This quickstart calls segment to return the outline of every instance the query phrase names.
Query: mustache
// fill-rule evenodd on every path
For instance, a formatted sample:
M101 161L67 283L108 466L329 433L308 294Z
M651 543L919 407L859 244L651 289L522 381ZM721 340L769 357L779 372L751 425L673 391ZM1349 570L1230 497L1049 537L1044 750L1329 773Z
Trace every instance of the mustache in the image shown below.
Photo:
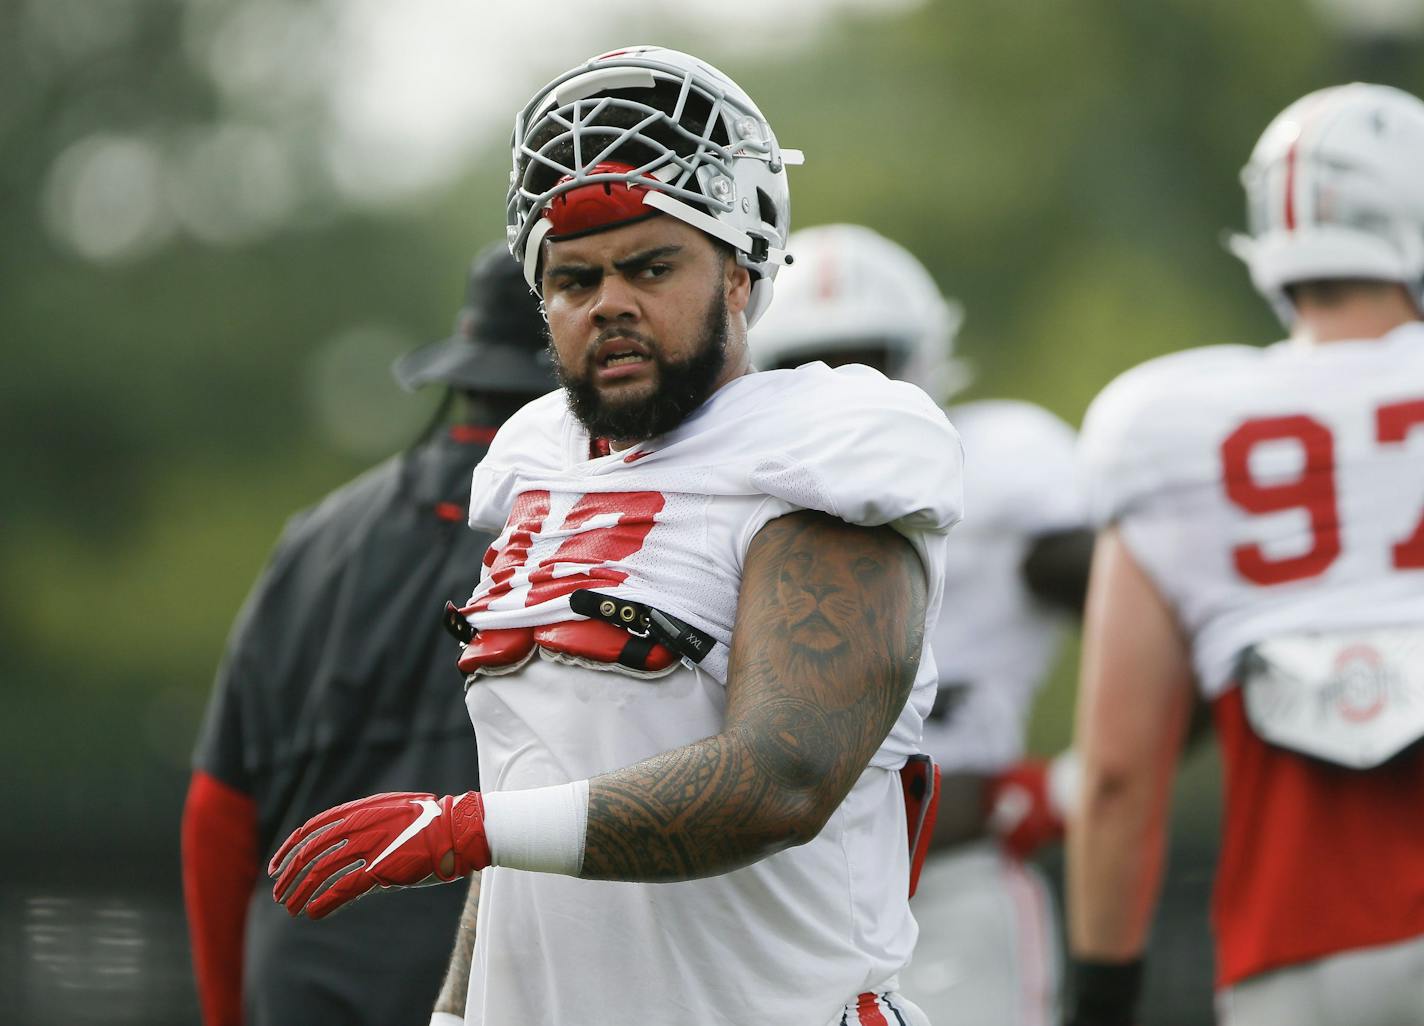
M649 349L650 353L660 353L659 347L656 342L650 337L635 329L624 327L610 327L603 330L586 346L585 355L591 360L599 346L613 339L624 339L640 343Z

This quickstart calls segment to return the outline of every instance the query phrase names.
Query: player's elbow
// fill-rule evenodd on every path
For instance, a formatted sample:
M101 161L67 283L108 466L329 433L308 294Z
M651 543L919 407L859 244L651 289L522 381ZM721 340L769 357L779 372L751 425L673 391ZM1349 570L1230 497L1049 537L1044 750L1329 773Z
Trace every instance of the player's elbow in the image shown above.
M764 824L772 848L780 850L806 844L819 835L836 806L817 800L816 796L808 794L792 794L783 805L783 814Z
M777 837L783 847L791 847L807 843L817 837L845 796L834 784L836 767L831 760L808 756L782 759L768 774L767 783L776 789L778 799L770 806L778 812L766 825Z
M842 796L828 796L821 794L804 795L804 799L789 819L790 839L788 847L808 843L819 835L840 803Z
M1104 760L1084 767L1078 800L1079 804L1075 817L1089 821L1133 815L1145 810L1150 803L1153 791L1151 770L1119 761Z

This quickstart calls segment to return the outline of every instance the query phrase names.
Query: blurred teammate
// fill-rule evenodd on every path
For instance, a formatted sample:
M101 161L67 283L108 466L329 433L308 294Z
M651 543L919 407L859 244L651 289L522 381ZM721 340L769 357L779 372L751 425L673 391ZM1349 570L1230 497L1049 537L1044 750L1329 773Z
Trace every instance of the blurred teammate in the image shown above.
M1156 359L1120 377L1092 404L1082 436L1093 512L1102 523L1088 605L1077 732L1084 773L1081 821L1070 832L1070 939L1078 960L1077 1026L1130 1023L1162 860L1169 789L1194 683L1210 701L1225 764L1224 836L1213 907L1220 1015L1227 1026L1407 1026L1424 1022L1424 723L1424 330L1424 103L1392 88L1356 84L1314 92L1287 109L1266 129L1244 172L1252 236L1237 243L1257 287L1289 325L1290 339L1269 347L1215 346Z
M1041 874L1021 860L1039 844L1060 835L1071 774L1071 756L1049 763L1024 759L1024 735L1033 696L1051 666L1065 612L1079 614L1092 544L1074 479L1074 432L1053 415L1027 402L999 400L957 404L946 411L964 441L967 516L949 545L943 615L931 634L940 690L925 726L924 748L941 766L943 781L933 855L925 867L913 907L922 932L904 987L939 1026L1008 1026L1051 1022L1054 1014L1059 966L1056 918ZM779 277L777 302L750 335L752 356L759 368L794 367L817 359L834 366L859 362L920 386L936 399L949 395L967 377L952 352L960 311L945 301L926 269L905 249L865 227L831 224L796 232L787 245L796 262Z
M333 810L308 822L274 856L275 894L292 911L319 917L369 889L484 871L466 1021L473 1024L619 1024L924 1023L894 989L915 941L902 769L915 752L936 684L924 627L938 612L946 532L959 517L960 448L952 427L922 392L866 369L749 373L745 331L768 301L789 225L786 156L756 105L727 77L685 53L637 46L593 59L544 87L517 118L509 212L512 248L542 292L564 391L529 404L504 426L474 477L471 524L503 528L456 629L472 635L462 656L485 793L381 795Z
M469 477L505 416L554 384L536 300L502 244L477 258L454 336L403 356L393 371L409 390L431 383L448 385L461 408L459 422L376 467L291 520L233 630L200 738L183 823L184 884L201 1006L206 1026L290 1024L424 1022L437 993L464 895L440 890L424 891L404 903L368 903L344 918L339 930L323 930L289 918L256 887L260 857L315 811L378 789L420 786L466 787L477 772L477 753L459 708L460 688L437 617L443 600L467 586L490 539L465 528Z

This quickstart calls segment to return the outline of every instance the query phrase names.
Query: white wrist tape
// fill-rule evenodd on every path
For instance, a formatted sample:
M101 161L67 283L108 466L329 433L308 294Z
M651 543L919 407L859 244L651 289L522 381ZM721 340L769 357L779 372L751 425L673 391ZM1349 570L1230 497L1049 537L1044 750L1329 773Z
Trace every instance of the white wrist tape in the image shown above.
M1047 794L1050 807L1059 818L1065 820L1072 818L1076 811L1081 787L1081 764L1075 749L1069 747L1050 761L1047 776Z
M430 1021L429 1026L464 1026L464 1017L450 1013L437 1011L432 1014Z
M483 792L485 833L490 847L492 865L523 870L576 876L580 874L584 853L588 813L589 780L581 780L572 783L519 791Z

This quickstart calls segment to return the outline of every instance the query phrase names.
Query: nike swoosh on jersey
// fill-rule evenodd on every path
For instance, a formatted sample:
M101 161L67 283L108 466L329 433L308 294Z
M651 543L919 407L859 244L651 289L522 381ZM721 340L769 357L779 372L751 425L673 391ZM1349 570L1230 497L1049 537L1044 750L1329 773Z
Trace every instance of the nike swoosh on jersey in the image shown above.
M382 853L375 858L367 869L372 871L388 856L423 829L443 812L437 803L428 799L415 799L410 802L421 807L421 811L415 820L399 835L391 843Z

